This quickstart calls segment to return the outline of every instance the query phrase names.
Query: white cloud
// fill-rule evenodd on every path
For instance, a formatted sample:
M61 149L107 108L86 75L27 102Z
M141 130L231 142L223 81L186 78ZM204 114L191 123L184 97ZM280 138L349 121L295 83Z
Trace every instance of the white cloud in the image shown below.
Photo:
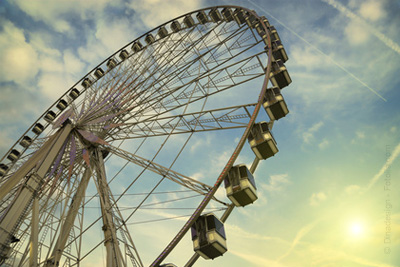
M107 48L107 52L113 52L115 51L127 43L131 41L136 37L138 37L127 18L123 18L121 19L117 19L110 21L106 21L102 20L98 21L97 28L95 35L96 39L101 41L102 44Z
M286 184L290 183L290 181L288 179L288 174L281 174L277 175L271 175L270 177L269 184L262 184L261 186L267 190L268 191L272 192L277 191L281 191Z
M318 145L320 149L324 149L328 147L330 143L327 139L323 139L323 141Z
M69 31L71 28L69 24L64 20L60 18L60 14L66 12L67 7L69 3L65 1L61 2L46 1L46 3L43 1L30 1L16 0L15 2L19 8L29 15L34 19L38 21L42 21L53 27L56 31L63 32Z
M278 258L276 262L278 262L280 261L289 255L298 244L302 238L308 234L320 221L321 220L317 220L301 228L297 233L290 247L287 252Z
M65 71L67 71L69 73L82 74L80 73L84 70L85 64L70 50L66 50L63 55L64 65Z
M370 34L365 26L360 23L356 20L351 20L347 25L344 30L347 38L351 45L359 45L364 43L368 41L370 36Z
M380 31L379 31L372 25L368 23L361 17L350 10L345 6L339 2L335 0L323 0L321 1L325 2L352 20L356 20L366 26L363 27L368 30L374 35L388 47L399 54L400 54L400 46L396 43L384 33ZM363 11L366 16L369 16L370 19L376 19L380 17L380 15L371 15L371 7L367 7Z
M350 185L345 188L345 192L350 195L352 195L358 193L360 190L360 186L356 185Z
M303 137L303 141L308 144L312 142L314 138L314 134L325 124L321 121L319 122L314 124L307 130L309 131L305 131L302 136Z
M48 73L42 74L39 79L38 85L42 93L46 96L51 100L54 101L60 97L66 90L68 85L68 80L65 75L64 75L60 73L52 73Z
M348 40L349 40L350 44L357 45L365 43L370 40L370 33L371 33L370 29L366 26L365 22L361 20L354 13L354 16L350 16L351 20L350 21L345 28L344 31ZM374 1L366 1L368 2L363 2L360 6L359 12L363 18L368 19L372 21L376 21L384 16L385 13L382 7L381 3Z
M62 61L59 58L51 56L43 55L42 55L38 58L40 58L40 67L41 71L48 72L63 72L64 68L63 67Z
M309 200L309 204L312 206L319 206L321 203L322 202L326 200L327 198L326 194L323 192L319 192L317 193L313 193Z
M67 20L66 15L77 14L83 19L87 19L90 14L94 16L96 15L101 16L101 11L108 5L120 5L120 1L94 0L81 1L77 0L61 1L52 1L42 0L32 1L16 0L15 3L21 9L35 20L44 22L58 32L65 33L72 32L73 28Z
M145 1L142 0L138 1L131 1L128 5L138 13L144 23L149 27L155 27L174 18L184 14L195 10L201 8L201 1L193 1L177 0L173 1L153 0L147 0Z
M240 251L229 250L229 253L231 253L243 259L252 264L251 266L258 266L262 267L266 266L273 267L283 267L288 266L283 264L273 261L275 260L268 259L264 256L260 256L259 254L255 254L243 253L242 251L238 252Z
M351 141L352 144L356 143L358 140L365 139L366 135L365 137L365 132L361 131L356 131L356 137L353 139Z
M376 21L381 18L385 16L385 11L384 11L382 6L382 2L376 1L368 1L361 4L360 9L359 11L362 16L363 17L372 21Z
M0 35L0 60L2 63L0 67L0 81L13 81L19 84L22 84L34 78L38 72L38 55L35 49L30 44L26 42L23 30L19 29L15 25L8 21L3 22L3 31Z
M357 131L356 134L357 138L362 139L366 138L365 137L365 133L361 131Z

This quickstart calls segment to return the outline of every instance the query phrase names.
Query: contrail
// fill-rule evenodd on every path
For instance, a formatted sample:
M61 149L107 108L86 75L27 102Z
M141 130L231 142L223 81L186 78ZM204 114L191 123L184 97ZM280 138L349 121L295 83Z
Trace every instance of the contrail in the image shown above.
M319 53L324 56L332 63L341 69L350 76L357 81L367 88L373 93L383 100L383 101L387 102L387 100L376 91L364 82L362 81L356 76L347 69L340 64L328 55L326 54L315 46L302 37L293 30L287 26L282 22L273 16L263 8L252 1L248 0L251 3L258 8L263 11L270 17L274 19L285 28L288 30Z
M348 17L352 19L359 20L357 21L361 22L367 26L369 26L365 28L368 30L380 40L387 46L399 54L400 54L400 46L392 40L377 30L359 16L354 13L343 5L335 0L320 0L328 4L336 9Z
M388 157L385 163L379 171L370 181L367 186L365 190L366 191L372 187L379 179L392 164L395 159L400 155L400 142L395 148L393 152L391 153L390 157Z
M296 235L288 251L283 255L279 257L276 261L277 264L279 262L290 254L302 238L310 232L321 220L322 219L317 219L317 220L311 223L300 229L298 233Z

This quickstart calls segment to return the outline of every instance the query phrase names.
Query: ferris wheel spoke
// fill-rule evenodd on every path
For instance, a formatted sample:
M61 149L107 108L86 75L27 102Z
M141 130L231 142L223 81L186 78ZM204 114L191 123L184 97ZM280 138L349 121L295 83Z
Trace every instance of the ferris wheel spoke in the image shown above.
M151 116L155 110L160 109L166 113L182 106L213 95L234 87L240 84L245 83L262 76L265 75L265 68L260 57L262 53L253 56L228 65L221 69L214 70L201 75L193 80L188 81L179 88L165 92L162 96L157 96L147 100L147 104L140 106L138 110L128 117L124 118L124 120L128 120L139 114L143 114L150 113ZM178 93L175 97L174 93ZM187 100L190 96L190 101Z
M145 106L144 110L139 110L134 114L140 116L135 119L133 115L123 119L126 120L132 120L133 117L136 124L140 120L145 120L151 118L155 118L160 115L165 113L170 112L183 106L208 97L259 77L266 74L259 54L254 56L229 65L226 69L215 71L191 83L188 83L185 87L186 92L182 92L175 98L164 101L159 97L149 102L149 104ZM124 122L113 123L111 126L118 128L113 130L109 132L110 136L116 134L120 128L119 127ZM140 114L142 114L147 117L141 118ZM148 106L152 106L152 108L145 108ZM168 95L172 95L171 91ZM149 113L151 109L153 112ZM183 103L179 102L180 99Z
M57 241L54 246L51 255L47 258L45 266L54 266L55 263L59 262L64 251L67 242L72 230L74 223L75 219L77 215L81 204L90 178L92 173L92 169L87 167L75 191L75 195L72 198L71 202L68 206L68 210L65 214L65 218L62 225Z
M184 175L169 168L163 166L152 161L131 153L122 149L111 146L106 147L110 149L110 153L111 153L132 163L146 169L151 171L176 183L180 185L196 192L200 194L205 195L212 187L206 184L200 182L194 179Z
M163 69L162 65L158 63L158 67L152 72L159 71L161 74L156 78L150 79L153 84L152 85L158 92L159 88L167 88L169 91L163 91L165 92L159 96L164 97L167 95L171 95L169 87L171 81L172 85L179 81L184 84L181 78L190 78L190 76L184 76L186 72L197 62L201 62L203 56L197 56L201 51L193 52L191 50L195 50L200 49L196 47L201 41L212 33L214 29L212 29L202 36L197 40L192 41L189 47L185 47L181 52L182 53L181 57L184 64L171 64L167 59L165 65L167 66L167 70ZM223 41L210 49L206 50L206 54L218 49L218 47L224 45L225 41ZM175 78L174 73L182 73L183 77ZM195 67L193 70L199 73L203 68L199 67ZM183 60L184 56L189 53L189 61L184 59ZM152 97L153 90L146 90ZM172 72L169 70L173 67L177 68ZM178 62L180 61L179 56L177 61L175 57L174 61ZM154 83L155 82L161 85L157 87ZM230 59L224 59L225 62ZM176 66L183 65L179 68ZM180 85L177 89L181 89ZM137 102L144 102L142 100ZM182 37L181 40L185 40ZM146 88L148 86L143 86ZM153 105L149 105L150 107Z
M14 229L19 228L23 220L26 216L26 212L28 209L31 201L35 196L34 192L35 192L39 189L44 178L54 160L55 157L71 131L71 125L67 125L62 131L59 131L54 140L43 155L39 153L36 158L32 159L33 163L28 164L27 170L22 170L22 175L16 176L12 183L4 184L2 186L2 190L5 186L5 191L1 191L2 195L2 198L9 193L16 184L23 179L26 174L35 166L37 166L35 170L25 181L23 185L18 189L17 193L7 209L2 215L0 222L0 228L3 233L0 236L0 242L4 247L9 246L14 235Z
M119 140L140 138L173 134L181 134L194 132L198 132L222 130L240 128L246 127L249 119L250 119L252 110L256 104L247 104L223 108L207 110L179 115L167 116L167 114L163 113L164 116L150 117L149 119L143 118L143 120L135 123L128 123L121 125L114 125L110 124L109 127L114 127L118 128L118 132L111 138L114 140Z

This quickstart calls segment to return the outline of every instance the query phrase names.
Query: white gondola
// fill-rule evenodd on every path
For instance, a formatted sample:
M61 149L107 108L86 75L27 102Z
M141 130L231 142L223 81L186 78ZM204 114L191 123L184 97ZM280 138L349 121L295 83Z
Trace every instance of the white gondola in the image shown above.
M14 162L15 161L19 158L20 154L20 152L15 149L13 149L7 157L10 161Z
M140 41L136 41L132 46L131 49L136 53L142 50L143 48L143 46L141 42Z
M38 135L42 133L44 129L44 126L42 124L38 123L32 128L32 132Z
M183 18L183 23L185 24L187 28L189 28L193 27L195 23L193 17L192 19L191 15L186 15L184 19Z
M78 90L75 88L73 88L69 94L69 96L73 99L71 100L75 100L80 94L79 90Z
M66 101L62 99L61 99L56 106L60 111L63 111L66 107L67 109L68 104L67 101Z
M201 12L198 12L196 16L198 20L201 24L206 24L209 20L205 12L203 11L199 11Z
M148 34L147 34L145 38L145 42L149 45L155 42L155 40L154 36L150 33Z
M22 140L21 139L20 144L21 146L27 148L25 147L30 147L28 146L32 143L32 139L28 136L24 136Z
M181 25L178 21L174 21L170 24L172 25L170 26L172 31L175 33L176 33L181 30Z
M264 160L275 155L279 151L275 140L272 134L269 129L268 123L264 121L265 122L256 123L252 128L248 137L248 141L254 153L260 160Z
M224 181L226 192L229 199L238 207L243 207L254 202L254 201L258 199L256 190L256 186L254 178L250 171L248 169L246 165L242 164L238 165L232 167L229 171L227 176Z
M0 165L0 177L3 176L4 176L8 169L8 166L2 163Z
M50 110L45 116L44 119L48 122L52 122L56 117L56 113Z
M236 9L235 10L235 11L233 15L234 19L237 23L239 25L240 25L246 22L245 16L242 10L243 9L238 8Z
M120 53L119 56L122 61L123 61L128 58L129 54L124 48Z
M81 85L86 89L91 86L92 82L92 80L88 78L86 78L82 81Z
M110 70L114 68L117 64L116 60L113 58L112 58L108 60L106 64L107 68Z
M157 35L158 33L158 35L161 39L166 37L168 34L168 33L167 29L163 26L162 25L159 29Z
M103 72L102 68L97 68L95 72L94 73L95 77L98 79L100 79L104 74L104 70Z
M268 88L265 95L264 100L263 106L264 108L271 120L278 120L281 118L285 117L289 112L288 108L284 99L278 87L274 87L272 88Z
M231 9L229 8L224 8L222 11L222 15L224 19L226 22L230 22L234 20L233 13Z
M209 13L209 15L211 19L214 23L221 21L223 19L221 14L217 8L212 9Z
M270 80L273 85L282 89L290 84L292 81L286 68L284 64L281 60L274 60L276 61L272 61L270 76Z
M201 215L194 223L191 228L192 239L194 248L194 251L204 258L207 259L213 259L224 254L227 250L226 239L224 227L223 223L213 214Z

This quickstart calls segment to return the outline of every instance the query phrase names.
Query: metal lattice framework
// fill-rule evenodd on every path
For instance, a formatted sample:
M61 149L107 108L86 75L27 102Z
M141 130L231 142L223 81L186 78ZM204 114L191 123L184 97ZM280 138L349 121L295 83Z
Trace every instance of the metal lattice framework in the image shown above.
M243 147L262 105L271 71L272 54L271 31L266 19L245 8L234 6L218 6L188 13L161 25L131 42L101 63L62 95L22 136L1 160L0 193L0 260L4 266L79 266L100 256L107 266L144 266L144 261L153 260L152 266L159 266L182 238L203 211L222 213L224 222L234 207L225 199L218 199L215 194ZM157 258L143 259L140 252L148 247L134 226L146 227L147 223L155 224L166 220L182 218L186 221L183 225L177 220L178 228L169 234L170 242ZM214 149L222 154L228 143L230 148L228 156L224 158L224 167L214 176L200 181L191 170L208 169L207 163L212 155L206 151L193 153L195 143L204 141L207 136L220 138ZM190 266L198 259L196 253L186 265ZM257 157L250 170L254 172L258 163ZM181 214L188 209L190 214Z

